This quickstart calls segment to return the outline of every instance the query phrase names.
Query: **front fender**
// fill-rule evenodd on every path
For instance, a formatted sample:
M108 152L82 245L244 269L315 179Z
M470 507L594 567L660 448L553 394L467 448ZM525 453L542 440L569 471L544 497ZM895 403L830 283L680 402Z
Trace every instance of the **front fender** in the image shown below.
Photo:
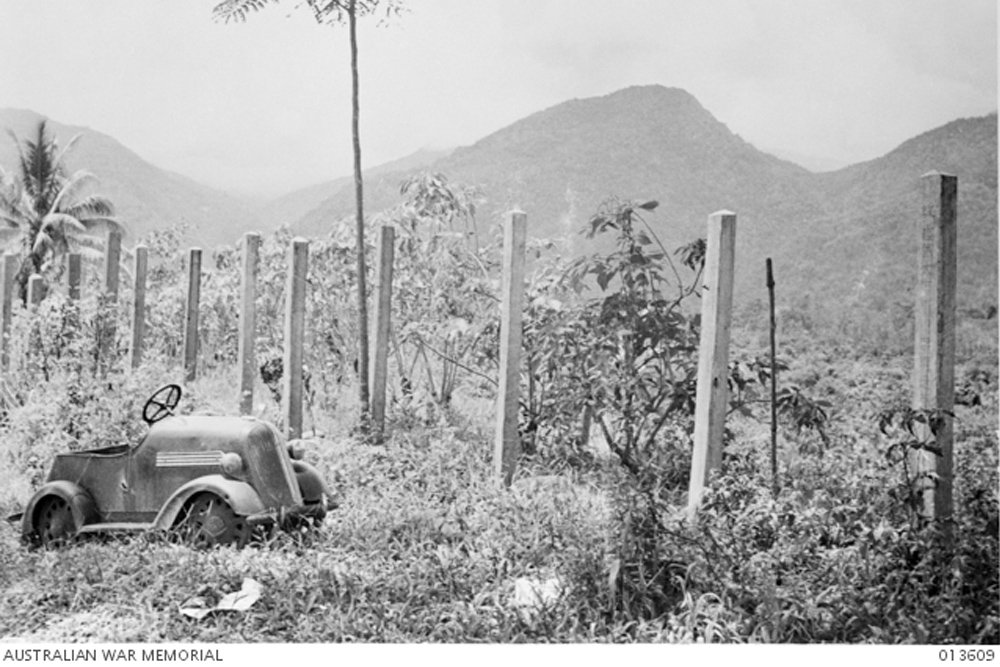
M46 483L36 491L29 501L23 512L21 519L22 537L27 540L31 539L35 531L35 516L38 505L41 500L49 496L58 496L65 500L71 509L77 530L86 524L95 522L99 520L99 514L96 506L90 494L78 484L67 480L59 480Z
M230 479L220 475L207 475L190 481L179 488L164 504L154 521L154 527L163 530L171 529L187 501L199 493L210 492L228 503L235 513L243 516L260 513L266 510L257 492L246 482Z

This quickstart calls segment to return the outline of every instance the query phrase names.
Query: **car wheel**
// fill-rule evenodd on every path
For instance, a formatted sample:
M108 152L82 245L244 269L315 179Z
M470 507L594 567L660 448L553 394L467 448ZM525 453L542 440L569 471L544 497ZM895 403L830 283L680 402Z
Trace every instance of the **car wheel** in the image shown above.
M45 548L53 548L61 546L68 542L77 533L77 526L69 503L62 497L53 495L47 497L40 503L35 515L34 529L36 538L41 546Z
M180 523L183 536L187 542L196 548L205 549L217 545L234 545L240 548L247 543L251 531L244 517L237 515L230 505L213 493L201 493L193 498L187 505Z

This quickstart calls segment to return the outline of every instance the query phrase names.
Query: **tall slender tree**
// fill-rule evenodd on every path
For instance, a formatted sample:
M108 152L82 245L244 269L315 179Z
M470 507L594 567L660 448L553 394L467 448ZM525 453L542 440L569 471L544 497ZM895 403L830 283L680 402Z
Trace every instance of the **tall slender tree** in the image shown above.
M122 231L122 225L114 216L114 207L107 198L98 194L83 195L83 190L96 179L92 173L82 170L69 174L63 159L82 135L77 135L61 150L55 136L48 134L45 120L40 120L33 132L32 138L23 140L10 132L19 152L17 171L9 174L0 169L0 241L5 245L18 244L21 250L22 262L16 278L23 299L26 295L27 283L32 274L38 273L48 280L58 279L62 270L64 256L71 250L81 250L97 254L99 244L92 234L98 230L110 228Z
M398 14L402 6L401 0L304 0L318 24L348 24L349 31L352 83L352 135L356 208L356 233L359 333L359 395L363 426L367 424L369 413L369 342L367 296L367 269L365 257L365 239L363 201L363 186L361 162L358 55L358 47L356 26L358 18L381 13L386 17ZM224 21L245 21L249 14L280 0L226 0L215 6L213 13L216 19Z

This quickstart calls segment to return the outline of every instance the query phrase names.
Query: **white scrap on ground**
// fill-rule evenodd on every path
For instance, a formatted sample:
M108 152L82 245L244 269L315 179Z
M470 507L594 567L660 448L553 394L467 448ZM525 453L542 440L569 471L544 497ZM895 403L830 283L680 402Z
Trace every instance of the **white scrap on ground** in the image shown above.
M247 577L243 580L241 590L223 595L215 606L210 605L206 597L201 595L190 598L181 604L180 612L184 615L195 619L200 620L212 613L218 611L246 611L258 600L262 592L262 584L251 578Z
M524 577L515 580L515 590L512 604L527 622L534 620L540 610L550 607L556 603L563 594L565 589L562 580L558 577L553 577L543 580Z

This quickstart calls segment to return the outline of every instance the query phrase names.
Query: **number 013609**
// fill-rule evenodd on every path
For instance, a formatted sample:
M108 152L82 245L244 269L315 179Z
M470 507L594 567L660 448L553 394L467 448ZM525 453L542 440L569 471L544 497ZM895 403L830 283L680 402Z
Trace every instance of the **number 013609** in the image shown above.
M996 653L994 649L949 649L939 649L939 660L945 662L991 662L995 660Z

